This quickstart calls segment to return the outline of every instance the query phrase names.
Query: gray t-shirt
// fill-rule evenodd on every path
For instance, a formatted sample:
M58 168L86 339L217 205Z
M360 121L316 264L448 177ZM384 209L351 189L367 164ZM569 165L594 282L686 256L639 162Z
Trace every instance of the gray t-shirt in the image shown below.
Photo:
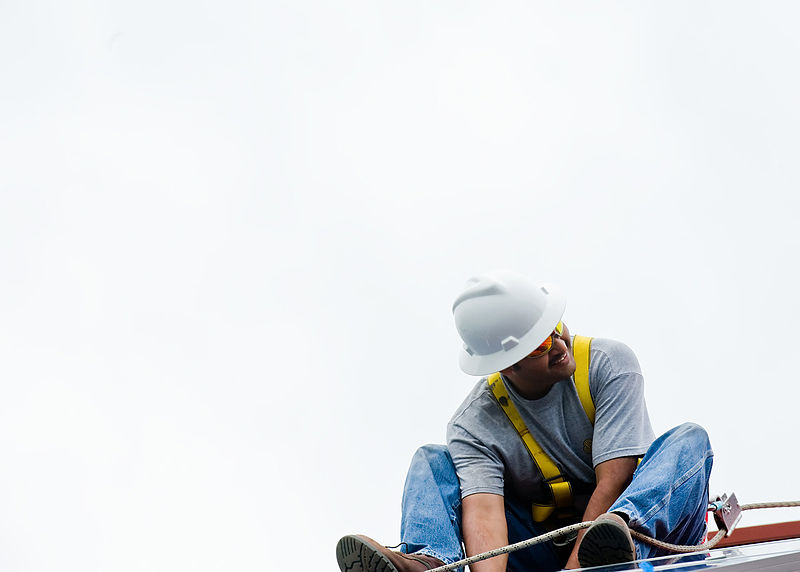
M643 455L654 438L644 398L643 379L635 354L625 344L609 339L593 338L590 357L589 383L596 409L594 429L580 403L574 383L571 379L556 383L545 397L534 400L523 399L508 382L504 380L510 396L531 433L577 490L589 494L595 483L594 466L617 457ZM484 377L473 389L452 417L447 429L448 448L452 456L460 483L462 497L481 492L511 496L524 502L546 502L549 496L540 474L518 434L495 399Z

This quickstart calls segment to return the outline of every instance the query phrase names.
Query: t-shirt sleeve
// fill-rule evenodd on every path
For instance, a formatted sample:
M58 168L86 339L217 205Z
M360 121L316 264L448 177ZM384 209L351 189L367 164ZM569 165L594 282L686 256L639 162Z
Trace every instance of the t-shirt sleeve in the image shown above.
M462 498L472 494L481 493L504 494L504 465L493 449L482 442L459 424L451 421L447 429L447 437L448 449L452 458L460 484Z
M596 416L593 436L592 459L594 466L611 459L628 456L641 456L646 452L654 437L644 397L644 381L637 358L631 349L623 343L608 340L592 345L591 387L596 409Z

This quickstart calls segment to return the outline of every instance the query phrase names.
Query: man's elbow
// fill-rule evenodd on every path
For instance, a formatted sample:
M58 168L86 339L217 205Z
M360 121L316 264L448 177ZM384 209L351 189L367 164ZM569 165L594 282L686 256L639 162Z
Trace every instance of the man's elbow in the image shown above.
M596 469L597 482L596 489L614 497L619 496L632 481L633 474L637 466L638 459L635 457L621 457L604 462L598 465Z

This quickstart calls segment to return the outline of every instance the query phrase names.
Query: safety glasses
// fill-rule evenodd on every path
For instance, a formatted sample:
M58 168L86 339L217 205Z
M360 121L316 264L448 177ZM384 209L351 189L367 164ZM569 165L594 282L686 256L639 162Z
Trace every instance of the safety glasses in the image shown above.
M554 342L554 336L560 337L563 333L563 323L559 321L550 335L545 341L526 357L529 358L535 358L540 357L548 353L552 349Z

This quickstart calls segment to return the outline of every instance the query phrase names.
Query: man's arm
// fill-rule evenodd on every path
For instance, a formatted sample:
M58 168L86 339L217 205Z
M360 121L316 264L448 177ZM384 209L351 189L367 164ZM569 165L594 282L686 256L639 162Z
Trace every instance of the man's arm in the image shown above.
M620 457L600 463L595 469L597 485L589 500L583 516L583 521L591 521L608 510L630 483L637 464L637 457ZM580 531L575 545L565 567L568 569L580 567L577 556L579 546L585 530Z
M489 493L477 493L464 497L462 505L462 515L463 537L467 555L470 556L508 545L508 535L503 496ZM471 572L505 572L509 555L505 554L469 565Z

